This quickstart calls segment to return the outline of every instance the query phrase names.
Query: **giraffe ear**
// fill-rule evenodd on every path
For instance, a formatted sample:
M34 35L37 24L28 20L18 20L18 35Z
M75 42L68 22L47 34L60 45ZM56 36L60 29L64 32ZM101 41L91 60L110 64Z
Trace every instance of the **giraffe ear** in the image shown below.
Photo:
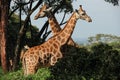
M76 8L75 11L76 12L78 13L78 10Z
M50 13L48 12L52 11L52 7L49 8L43 11L45 13Z
M50 8L46 9L46 11L52 11L52 7L48 7Z
M24 46L25 49L29 49L30 47L27 45Z

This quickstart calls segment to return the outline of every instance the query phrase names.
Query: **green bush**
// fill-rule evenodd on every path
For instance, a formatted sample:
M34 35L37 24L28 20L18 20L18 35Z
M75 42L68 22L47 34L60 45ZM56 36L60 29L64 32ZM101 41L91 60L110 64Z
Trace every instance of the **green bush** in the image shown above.
M120 80L120 52L115 49L114 48L114 47L104 43L99 43L91 45L88 52L88 49L83 47L84 48L79 48L75 50L71 53L66 55L61 59L57 62L55 66L48 68L43 68L39 69L37 73L35 75L31 75L27 77L24 77L23 74L22 70L18 70L17 72L11 72L5 75L2 74L0 68L0 80Z
M53 67L49 68L51 69L52 77L51 77L47 80L118 80L120 79L119 75L120 77L120 52L117 52L119 51L113 49L112 46L107 45L109 44L101 43L97 43L99 44L95 44L91 46L90 51L89 51L85 48L83 48L77 49L77 51L71 55L71 54L66 56L62 59Z
M50 78L50 72L48 68L43 68L39 69L35 75L30 75L26 77L23 75L23 71L21 70L19 70L15 72L10 72L4 75L2 73L0 76L0 80L46 80L49 76Z

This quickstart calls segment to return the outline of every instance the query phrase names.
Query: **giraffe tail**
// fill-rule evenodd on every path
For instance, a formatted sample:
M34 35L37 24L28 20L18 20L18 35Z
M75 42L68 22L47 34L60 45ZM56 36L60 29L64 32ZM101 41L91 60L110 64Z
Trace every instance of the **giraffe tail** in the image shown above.
M26 65L26 61L24 57L22 59L22 63L24 74L25 76L27 72Z

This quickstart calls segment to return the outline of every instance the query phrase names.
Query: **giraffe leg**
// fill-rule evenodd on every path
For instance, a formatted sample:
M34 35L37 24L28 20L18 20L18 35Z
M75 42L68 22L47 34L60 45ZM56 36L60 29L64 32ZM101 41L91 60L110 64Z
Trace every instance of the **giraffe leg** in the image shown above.
M24 74L25 76L35 74L37 69L37 67L36 63L31 61L32 62L27 62L24 58L24 63L25 61L24 66Z
M26 61L24 57L23 56L22 62L24 75L28 74L27 73L26 65Z
M53 66L54 66L57 61L57 58L54 56L52 56L50 60L50 65Z
M36 73L36 69L35 66L33 66L29 65L28 67L27 65L26 71L26 75L32 75Z

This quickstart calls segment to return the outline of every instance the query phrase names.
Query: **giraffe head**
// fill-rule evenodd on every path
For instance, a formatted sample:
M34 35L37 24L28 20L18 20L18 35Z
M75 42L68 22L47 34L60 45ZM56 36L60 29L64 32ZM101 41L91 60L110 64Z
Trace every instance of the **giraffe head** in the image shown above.
M90 16L87 15L86 11L82 9L82 5L81 4L79 10L74 11L76 12L76 18L79 19L85 20L89 22L92 22L92 18L91 20Z
M37 20L38 18L42 18L47 16L48 12L49 12L53 9L52 8L51 6L50 8L48 4L44 4L40 9L38 13L35 15L34 20Z

